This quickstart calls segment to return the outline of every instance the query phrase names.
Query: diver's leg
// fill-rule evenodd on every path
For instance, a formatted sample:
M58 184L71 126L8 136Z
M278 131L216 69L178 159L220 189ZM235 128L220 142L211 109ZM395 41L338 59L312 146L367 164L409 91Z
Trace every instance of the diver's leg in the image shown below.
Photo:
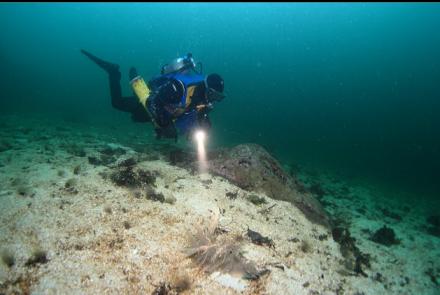
M124 111L128 111L124 106L124 102L122 96L122 90L120 82L121 78L121 74L118 69L117 73L116 71L109 73L109 82L111 101L113 107L119 110Z
M105 61L101 59L82 49L81 48L81 52L88 57L100 67L106 71L109 74L116 72L119 72L119 65Z
M112 106L117 109L121 111L128 112L132 113L132 116L139 117L139 108L143 109L143 107L139 102L135 96L123 97L122 92L120 80L121 80L121 74L118 69L118 71L110 72L109 77L109 81L111 100Z
M128 112L135 112L138 104L134 97L122 98L122 91L120 82L121 78L121 74L119 70L119 65L105 61L99 58L84 50L81 50L82 53L88 57L100 67L108 73L109 77L109 83L111 99L112 106L117 109L121 111Z

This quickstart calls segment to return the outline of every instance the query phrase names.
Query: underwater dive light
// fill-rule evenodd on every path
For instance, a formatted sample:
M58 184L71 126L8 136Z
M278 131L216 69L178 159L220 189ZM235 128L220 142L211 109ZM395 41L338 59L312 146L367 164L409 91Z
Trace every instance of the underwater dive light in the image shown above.
M199 143L204 143L204 141L206 137L206 135L204 131L203 130L199 130L195 132L195 138L198 144Z
M199 167L199 172L202 173L206 172L207 168L207 164L206 155L205 145L206 133L202 130L196 130L194 134L194 138L197 144L198 157Z

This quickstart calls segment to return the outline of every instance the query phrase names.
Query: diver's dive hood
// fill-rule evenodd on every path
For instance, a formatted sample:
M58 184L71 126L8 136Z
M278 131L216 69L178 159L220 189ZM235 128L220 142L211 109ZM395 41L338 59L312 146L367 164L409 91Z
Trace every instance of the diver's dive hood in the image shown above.
M193 58L191 53L188 53L186 56L177 58L171 61L171 63L167 64L162 67L161 74L167 74L181 72L188 69L191 69L197 72L196 69L196 64ZM201 68L201 63L196 63L199 64Z

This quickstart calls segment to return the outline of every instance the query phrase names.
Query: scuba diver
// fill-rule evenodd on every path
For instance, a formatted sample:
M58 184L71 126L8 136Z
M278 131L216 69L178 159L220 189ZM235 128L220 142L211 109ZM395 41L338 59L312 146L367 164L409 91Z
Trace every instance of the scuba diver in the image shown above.
M118 110L131 113L133 122L153 122L157 139L166 138L172 138L177 141L178 134L189 137L197 128L209 130L211 126L208 114L213 108L214 103L220 101L224 98L224 82L221 76L214 73L206 76L202 74L201 63L196 63L190 53L183 57L177 58L162 67L161 74L153 78L146 83L134 67L130 67L129 74L130 83L135 95L123 98L120 82L121 76L119 65L105 61L82 49L80 51L108 73L112 106ZM196 70L198 64L201 71Z

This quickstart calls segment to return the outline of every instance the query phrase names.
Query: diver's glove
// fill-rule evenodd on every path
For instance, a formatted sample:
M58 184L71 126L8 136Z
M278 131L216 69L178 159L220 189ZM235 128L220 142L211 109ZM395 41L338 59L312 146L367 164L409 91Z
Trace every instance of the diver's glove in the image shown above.
M210 112L214 108L212 103L208 103L206 104L200 104L196 106L196 109L198 113L206 113Z

